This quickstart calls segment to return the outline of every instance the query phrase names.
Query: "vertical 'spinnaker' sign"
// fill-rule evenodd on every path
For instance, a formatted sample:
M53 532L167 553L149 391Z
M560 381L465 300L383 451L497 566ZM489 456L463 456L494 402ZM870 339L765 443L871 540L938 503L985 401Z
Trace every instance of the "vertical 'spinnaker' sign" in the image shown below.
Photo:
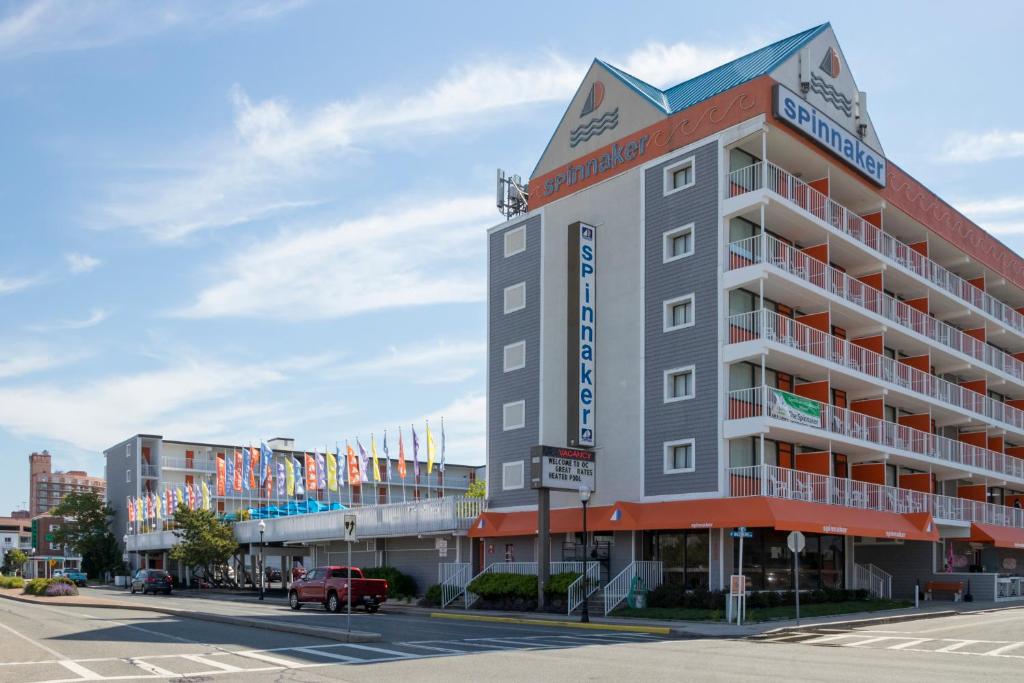
M580 221L569 225L567 346L568 390L569 403L567 412L569 445L593 447L595 442L595 399L596 273L596 231L594 227Z

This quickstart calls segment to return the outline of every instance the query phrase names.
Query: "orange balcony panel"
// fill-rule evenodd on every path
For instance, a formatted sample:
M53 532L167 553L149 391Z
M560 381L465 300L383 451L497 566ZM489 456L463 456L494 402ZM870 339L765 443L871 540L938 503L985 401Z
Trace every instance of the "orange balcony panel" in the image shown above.
M970 391L987 396L987 380L982 379L980 380L974 380L960 383L960 386Z
M1017 409L1024 410L1024 399L1012 399L1005 401L1006 405Z
M928 257L928 241L922 241L912 244L908 244L907 246L926 257Z
M978 485L959 486L957 490L957 496L960 498L982 502L986 502L987 494L987 487L983 484Z
M883 291L883 275L882 272L865 275L855 278L872 288L879 291Z
M882 335L875 335L851 340L851 343L858 346L869 350L880 355L884 353L884 339Z
M861 215L861 216L865 221L874 226L881 229L882 227L882 213L883 212L879 211Z
M800 453L795 456L795 469L800 471L829 476L831 473L830 469L831 453L826 451L816 452Z
M899 477L899 487L901 488L930 493L934 493L933 483L934 479L930 473L915 473L911 474L904 474Z
M927 315L929 312L929 300L928 296L904 301L905 304Z
M882 399L864 399L855 401L850 404L850 410L861 414L870 416L879 419L884 419L884 403Z
M830 384L828 380L804 383L796 386L794 391L797 395L824 403L829 403L830 388Z
M850 477L854 480L882 485L885 485L885 465L882 463L862 463L852 465Z
M830 182L828 177L824 177L807 183L810 187L816 190L826 196L830 196Z
M973 279L967 279L966 281L970 284L985 292L985 276L981 276Z
M923 354L925 355L904 358L899 360L899 362L926 373L930 371L930 354Z
M1013 457L1024 459L1024 446L1012 446L1005 448L1005 453Z
M1005 446L1005 441L1004 437L1000 436L994 436L988 438L988 444L987 446L989 450L994 451L1000 453L1004 452Z
M827 311L825 312L797 316L795 320L800 323L829 334L831 333L831 328L830 315Z
M931 433L931 415L926 414L920 414L901 416L897 418L898 424L921 431Z
M978 328L966 330L963 330L963 333L981 341L985 342L987 337L986 330L983 326L982 328Z
M983 431L976 432L972 432L962 433L958 435L958 441L983 448L987 448L987 434Z

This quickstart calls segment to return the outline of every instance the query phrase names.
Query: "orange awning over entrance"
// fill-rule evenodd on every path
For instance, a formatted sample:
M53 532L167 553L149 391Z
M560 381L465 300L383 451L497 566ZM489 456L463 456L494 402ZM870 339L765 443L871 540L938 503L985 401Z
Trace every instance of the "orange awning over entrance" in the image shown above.
M999 548L1018 549L1024 549L1024 530L1015 528L979 523L972 523L970 541L990 543Z
M815 533L931 541L938 540L938 530L928 513L903 514L765 497L720 498L648 503L621 502L611 505L592 508L588 512L588 530L609 531L730 528L742 526L753 528L763 527L786 531L796 530ZM500 537L537 534L536 511L510 512L484 512L469 531L471 537ZM551 533L582 531L581 508L555 510L551 511Z

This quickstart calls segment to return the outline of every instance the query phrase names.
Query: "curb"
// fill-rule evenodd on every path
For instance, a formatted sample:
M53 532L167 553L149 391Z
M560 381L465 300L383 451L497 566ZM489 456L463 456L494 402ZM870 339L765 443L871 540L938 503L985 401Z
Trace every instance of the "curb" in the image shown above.
M674 630L667 627L646 626L625 624L621 625L605 623L585 623L536 618L499 617L495 616L457 614L448 613L432 612L429 616L434 618L457 620L546 626L581 629L635 632L663 635L670 635Z
M359 631L348 632L314 626L296 625L225 615L146 605L92 603L48 603L16 595L0 594L0 598L28 604L64 607L83 607L93 609L116 609L153 612L181 618L191 619L251 628L302 635L340 642L376 642L382 640L382 635L378 633Z

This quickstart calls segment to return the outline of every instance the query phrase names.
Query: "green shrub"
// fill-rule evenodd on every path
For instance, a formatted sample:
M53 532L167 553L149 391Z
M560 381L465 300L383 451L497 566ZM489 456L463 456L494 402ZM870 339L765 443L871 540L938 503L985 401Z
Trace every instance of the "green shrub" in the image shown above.
M428 587L424 598L421 602L422 606L431 607L441 606L443 599L443 594L441 584L435 584Z
M5 576L0 576L0 588L24 588L24 579L20 577L12 576L11 577Z
M687 591L683 585L675 583L664 583L648 593L648 604L650 607L665 608L678 608L686 605Z
M74 588L74 582L65 577L58 577L56 578L38 578L28 581L23 588L23 593L31 595L42 596L46 595L47 588L52 585L58 583L67 584ZM78 594L76 589L74 594Z
M393 567L385 566L380 567L368 568L363 569L364 578L383 579L388 582L390 598L401 597L411 597L416 595L417 587L415 579Z
M549 597L560 596L567 596L570 585L580 578L580 574L576 572L565 572L556 574L550 576L545 592ZM534 594L536 591L536 580L534 577Z
M533 575L522 575L506 573L486 573L471 581L468 587L470 591L485 599L518 598L526 600L537 597L537 577Z

